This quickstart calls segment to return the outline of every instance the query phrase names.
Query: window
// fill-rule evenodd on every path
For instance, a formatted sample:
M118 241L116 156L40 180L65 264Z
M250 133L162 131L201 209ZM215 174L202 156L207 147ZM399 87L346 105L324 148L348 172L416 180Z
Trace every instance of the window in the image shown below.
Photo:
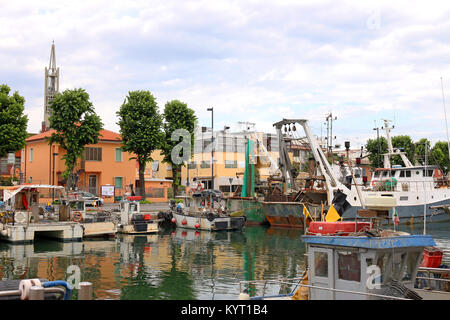
M160 161L156 160L152 162L152 170L153 172L157 172L159 169L159 162Z
M102 148L96 147L86 147L85 150L85 160L88 161L102 161Z
M267 136L266 144L267 144L266 148L268 152L272 151L272 147L271 138L270 136Z
M379 178L380 176L380 172L378 171L376 171L374 175L375 178Z
M356 281L360 282L361 270L361 266L359 257L359 253L355 252L350 252L344 251L346 252L338 252L338 275L339 279L343 280L352 281Z
M408 196L400 196L400 201L407 201L408 200Z
M328 277L328 254L323 252L315 252L314 256L315 258L314 262L315 270L314 269L315 276L326 277Z
M225 160L225 168L237 168L237 161L235 160Z
M388 171L384 171L383 173L383 177L387 177L388 175Z
M122 162L122 152L120 148L116 148L115 151L115 161L118 162Z
M401 170L400 172L400 176L398 177L405 177L405 170Z
M25 160L25 149L22 149L21 152L21 162L24 162Z
M408 170L406 172L406 177L411 177L411 172L412 171Z
M123 184L123 177L116 177L114 178L115 182L115 188L121 189Z
M210 168L210 165L211 167L210 161L202 161L200 165L200 168Z
M32 162L33 160L33 152L34 154L33 150L34 152L33 148L30 148L29 157L29 161Z
M196 169L197 168L197 164L194 162L190 163L188 165L189 170L190 169Z

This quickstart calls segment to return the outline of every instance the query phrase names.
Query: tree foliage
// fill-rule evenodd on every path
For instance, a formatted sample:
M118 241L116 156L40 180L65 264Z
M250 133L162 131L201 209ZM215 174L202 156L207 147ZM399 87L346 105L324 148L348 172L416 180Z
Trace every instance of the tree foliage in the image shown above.
M130 91L124 102L117 113L119 119L120 133L122 137L122 141L123 145L121 149L134 154L139 166L140 195L145 199L145 187L144 174L146 163L153 160L151 157L152 152L161 147L161 142L164 138L162 130L162 117L159 113L157 104L153 95L148 91L139 90L137 91Z
M4 84L0 86L0 157L4 157L10 152L14 152L23 148L26 143L25 141L27 137L27 126L28 120L27 116L23 114L25 100L17 91L10 95L10 88Z
M448 142L438 141L431 149L431 143L428 139L423 138L415 142L407 135L393 136L392 139L393 149L402 148L413 165L425 165L425 146L427 146L427 164L436 164L442 169L445 174L449 172L450 164L448 150ZM378 143L376 139L369 139L366 144L366 149L369 153L369 160L372 167L378 167ZM380 166L383 166L383 153L386 153L388 148L386 139L384 137L380 137L380 147L381 153L380 162ZM392 165L405 165L401 159L400 156L394 156L390 159Z
M164 157L163 161L171 164L172 168L174 193L175 195L180 184L179 177L179 173L185 162L177 163L172 157L172 152L175 146L181 142L177 141L172 141L172 135L176 130L181 129L187 130L190 135L190 150L181 149L181 153L186 152L189 154L179 154L179 156L184 158L188 161L193 150L195 135L195 127L197 122L197 118L194 110L188 107L186 103L181 102L177 100L173 100L166 103L163 114L164 120L163 126L165 137L161 146L162 153Z
M80 89L66 90L61 93L57 94L51 103L51 108L52 112L49 118L50 127L56 131L49 139L49 144L58 143L67 153L62 157L65 161L66 169L62 176L67 179L73 172L75 166L78 159L82 157L84 151L85 145L98 143L100 131L103 127L100 117L96 114L92 103L90 102L88 93L84 89ZM70 186L70 182L66 185Z
M439 141L437 142L436 142L432 149L432 152L433 160L436 160L437 164L438 164L445 174L447 174L450 168L449 154L448 147L448 142Z
M383 137L380 137L378 141L378 139L369 139L366 144L365 148L369 154L368 158L371 166L376 168L380 166L381 168L383 165L383 156L382 154L386 153L388 148L387 144L387 140ZM378 151L380 147L380 154Z

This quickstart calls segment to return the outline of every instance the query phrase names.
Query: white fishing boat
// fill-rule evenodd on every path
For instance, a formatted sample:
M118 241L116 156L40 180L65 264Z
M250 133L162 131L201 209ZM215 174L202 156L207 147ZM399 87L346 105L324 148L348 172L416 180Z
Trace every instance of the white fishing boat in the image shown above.
M182 197L183 203L177 203L172 199L170 203L169 217L173 223L175 223L177 227L183 228L212 231L227 230L238 230L243 228L245 223L245 216L242 216L242 211L240 216L233 216L233 214L226 211L225 207L221 202L222 199L217 198L216 194L208 191L207 189L203 191L194 193L192 197L188 196Z
M113 221L112 216L110 211L97 207L97 202L92 200L86 200L82 198L73 198L62 202L67 205L68 209L67 211L61 209L59 214L60 220L70 220L80 224L83 229L83 238L96 237L113 237L117 232L117 228Z
M118 233L133 234L158 233L159 229L159 223L160 221L155 213L141 211L140 201L138 201L142 199L139 197L128 197L127 199L120 202L120 220L117 225Z
M388 145L388 153L384 154L384 167L376 169L368 186L361 185L357 188L354 182L357 177L351 176L351 183L342 180L329 163L317 140L313 135L309 127L308 120L302 119L285 119L281 122L287 125L295 123L302 125L315 160L325 180L327 192L328 204L332 203L333 196L339 191L346 195L346 200L350 205L343 215L343 219L355 219L358 210L366 207L367 199L375 197L393 197L397 202L396 210L401 223L423 221L426 216L426 222L450 220L450 215L446 209L450 206L450 192L448 180L437 165L426 165L414 166L408 159L405 153L398 149L393 149L388 122L385 126ZM405 166L392 166L389 159L395 155L400 156Z

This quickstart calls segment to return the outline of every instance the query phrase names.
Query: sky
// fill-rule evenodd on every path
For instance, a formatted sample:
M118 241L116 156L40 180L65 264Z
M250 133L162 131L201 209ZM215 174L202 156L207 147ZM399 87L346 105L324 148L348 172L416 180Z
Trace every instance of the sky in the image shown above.
M392 135L410 135L415 142L423 137L433 141L447 141L446 109L450 91L450 1L291 1L287 0L267 1L189 1L157 0L147 1L0 1L0 83L5 83L26 98L25 111L29 118L28 132L39 133L43 119L44 68L49 64L51 44L55 43L57 65L60 69L60 90L82 88L86 90L106 129L119 132L116 113L130 90L148 90L155 96L161 113L167 101L180 100L196 111L200 126L211 126L211 114L206 108L214 107L214 129L230 126L234 130L238 121L255 123L258 131L275 132L272 124L284 118L308 119L314 135L326 136L326 116L331 113L336 119L333 123L334 143L342 145L349 140L352 148L358 148L377 136L374 128L383 126L383 119L391 120L394 127Z

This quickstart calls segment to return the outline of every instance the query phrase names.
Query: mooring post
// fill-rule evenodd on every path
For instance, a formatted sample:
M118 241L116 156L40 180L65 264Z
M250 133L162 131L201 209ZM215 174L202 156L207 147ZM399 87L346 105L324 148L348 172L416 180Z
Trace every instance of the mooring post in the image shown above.
M29 296L29 300L44 300L44 288L39 286L32 286L30 289Z
M78 300L92 300L92 294L93 296L92 287L92 283L90 282L80 282L79 285L80 287L78 295Z

